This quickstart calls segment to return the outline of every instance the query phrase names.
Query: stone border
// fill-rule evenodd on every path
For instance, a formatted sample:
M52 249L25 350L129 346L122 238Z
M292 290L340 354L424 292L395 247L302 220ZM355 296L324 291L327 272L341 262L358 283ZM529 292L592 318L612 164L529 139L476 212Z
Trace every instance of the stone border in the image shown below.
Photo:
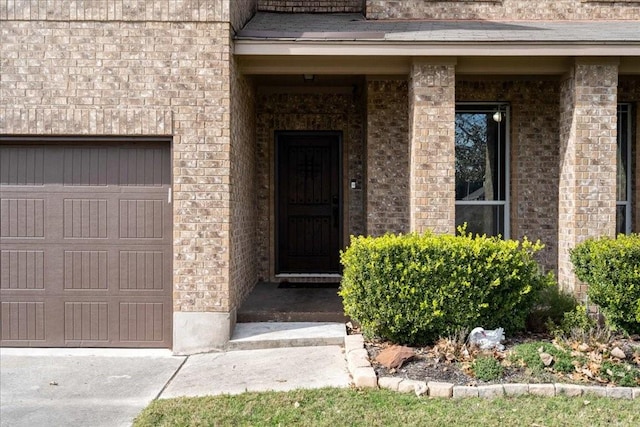
M349 371L356 387L367 388L382 388L405 393L413 392L417 395L427 395L431 397L458 398L471 397L492 398L505 396L534 395L549 397L560 396L578 397L591 394L597 396L625 399L640 399L640 387L615 387L593 386L558 383L526 384L498 384L474 386L461 386L450 383L412 380L395 377L377 377L369 359L362 335L345 335L345 355Z

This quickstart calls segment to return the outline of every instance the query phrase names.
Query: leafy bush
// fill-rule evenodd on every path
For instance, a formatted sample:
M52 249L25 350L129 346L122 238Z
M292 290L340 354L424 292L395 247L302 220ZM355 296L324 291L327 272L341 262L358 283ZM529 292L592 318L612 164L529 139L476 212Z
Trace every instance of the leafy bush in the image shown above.
M541 353L549 353L553 358L553 362L550 368L558 372L569 373L575 371L575 363L583 363L586 359L581 356L572 356L571 352L562 348L559 346L550 344L546 342L532 342L517 345L513 348L510 356L510 360L515 363L526 366L537 374L546 368L540 356Z
M558 286L546 286L541 292L539 301L529 314L526 322L527 330L534 332L551 332L557 328L557 325L561 324L566 313L572 312L577 307L577 302L574 296L560 290Z
M640 235L635 234L627 236L621 235L616 239L605 237L587 240L576 246L571 252L571 260L578 278L589 285L588 295L592 302L600 306L607 321L612 327L621 329L629 333L640 333Z
M341 255L341 261L344 266L343 278L340 291L346 314L360 323L365 334L412 345L432 343L436 338L452 334L457 330L479 326L486 328L503 327L509 332L523 329L526 317L543 287L551 285L551 276L542 275L533 255L543 247L540 243L522 242L468 234L462 230L460 236L431 234L388 235L381 237L353 237L350 245Z
M478 379L485 381L489 381L498 379L502 377L504 370L503 366L494 357L490 356L484 356L478 358L474 360L472 368L475 375Z
M610 361L604 361L600 369L600 376L606 380L612 383L627 387L636 387L640 385L640 370L626 363L614 363Z

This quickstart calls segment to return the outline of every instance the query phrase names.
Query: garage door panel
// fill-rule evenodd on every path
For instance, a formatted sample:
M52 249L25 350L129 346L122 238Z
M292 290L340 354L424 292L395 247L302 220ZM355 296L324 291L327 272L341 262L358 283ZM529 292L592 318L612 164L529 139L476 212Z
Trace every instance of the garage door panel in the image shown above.
M170 185L169 155L167 151L159 148L120 148L119 153L119 186L135 186L158 187L165 185Z
M126 342L147 342L149 343L162 341L167 326L165 322L165 311L170 308L160 302L155 303L151 302L122 302L120 305L119 318L120 332L120 340Z
M44 219L45 205L43 199L25 198L3 198L0 201L0 237L5 238L44 238Z
M0 253L0 289L17 289L21 290L40 289L44 289L44 251L40 250L2 250Z
M85 145L60 145L0 146L1 185L0 214L0 320L0 346L77 347L171 347L172 298L171 204L168 198L170 185L170 152L167 145L136 146L132 148L125 145L97 146Z
M40 186L44 185L44 166L45 150L42 146L38 148L14 147L3 149L0 159L0 185L17 185Z
M71 250L69 251L64 251L64 290L96 290L101 289L106 290L108 287L108 251L84 250Z
M2 321L2 341L27 342L31 342L38 341L44 344L45 336L45 303L41 301L3 301L0 305L0 318Z
M104 345L108 344L109 340L109 304L106 302L75 302L65 302L64 307L64 338L66 343L73 341L87 342L89 341Z
M63 151L63 186L107 186L109 182L107 178L108 176L108 149L103 147L94 147L90 148L80 147L66 147ZM116 183L112 179L111 183Z
M120 232L119 237L125 239L160 239L164 238L164 205L168 202L165 200L150 200L120 200L119 204Z
M121 251L119 255L119 285L121 290L161 290L165 288L166 274L162 265L166 265L165 254L161 251L137 250L139 251Z
M63 235L66 240L70 238L77 239L93 238L103 239L107 239L107 200L103 199L88 199L74 198L72 199L65 199L63 205Z

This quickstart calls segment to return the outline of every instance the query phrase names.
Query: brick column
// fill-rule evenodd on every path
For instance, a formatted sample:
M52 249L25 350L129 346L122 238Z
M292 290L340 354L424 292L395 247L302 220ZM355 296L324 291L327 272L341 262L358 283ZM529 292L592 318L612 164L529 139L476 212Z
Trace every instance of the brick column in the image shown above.
M409 163L410 177L410 227L412 231L423 232L430 229L437 233L454 233L455 227L455 65L452 61L444 59L415 59L411 67L409 83L409 131L410 159Z
M561 85L560 126L560 162L558 240L558 278L561 288L572 293L582 300L587 288L575 278L568 251L589 237L615 236L616 212L616 138L617 116L617 63L578 59Z
M368 235L377 236L390 232L397 233L405 233L409 231L409 170L407 80L386 80L368 80L367 85L367 135L366 158L366 231Z

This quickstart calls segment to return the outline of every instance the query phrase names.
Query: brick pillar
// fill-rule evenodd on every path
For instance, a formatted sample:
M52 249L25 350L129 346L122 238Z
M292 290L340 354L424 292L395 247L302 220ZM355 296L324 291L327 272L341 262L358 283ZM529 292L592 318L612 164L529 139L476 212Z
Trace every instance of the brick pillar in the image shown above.
M586 292L586 286L575 278L568 251L589 237L615 236L616 212L616 157L617 97L617 63L578 59L561 85L560 116L560 155L558 259L558 278L561 288L572 293L582 301Z
M405 233L409 231L409 169L407 80L386 80L368 80L367 85L367 126L366 167L366 231L368 235L377 236L390 232L397 233Z
M455 228L455 65L452 61L416 59L411 66L409 85L409 131L410 159L409 163L410 177L410 227L412 231L423 232L430 229L437 233L453 233Z

